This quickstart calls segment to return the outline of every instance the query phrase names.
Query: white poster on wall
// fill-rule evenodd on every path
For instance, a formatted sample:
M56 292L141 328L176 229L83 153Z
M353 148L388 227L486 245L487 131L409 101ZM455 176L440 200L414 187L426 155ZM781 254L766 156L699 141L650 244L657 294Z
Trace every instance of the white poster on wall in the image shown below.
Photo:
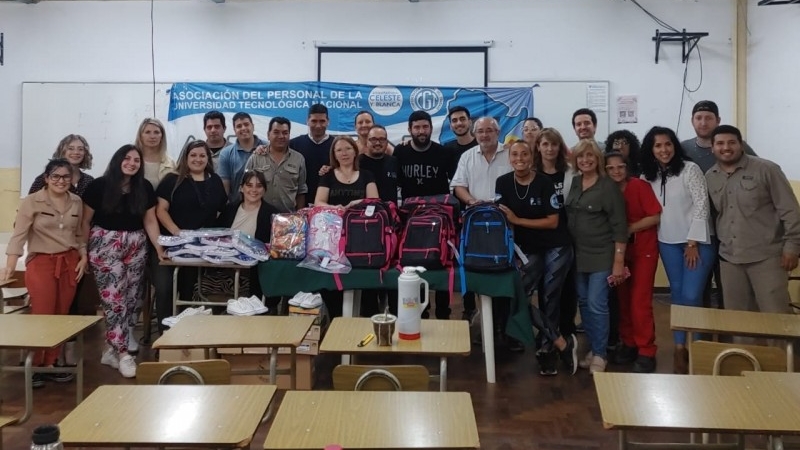
M606 112L608 108L608 103L609 95L607 83L587 83L587 107L596 112Z
M617 124L634 123L638 123L638 95L622 95L617 97Z

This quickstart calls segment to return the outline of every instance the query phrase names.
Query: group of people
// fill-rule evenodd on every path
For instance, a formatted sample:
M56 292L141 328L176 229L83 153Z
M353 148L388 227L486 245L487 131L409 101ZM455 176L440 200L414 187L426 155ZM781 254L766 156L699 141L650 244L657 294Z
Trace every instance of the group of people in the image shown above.
M579 142L570 150L559 132L534 117L524 120L522 138L507 145L500 142L500 126L492 116L474 119L463 105L449 109L448 121L456 139L443 145L432 140L433 122L427 111L414 111L408 118L409 141L392 145L385 130L368 111L359 112L353 120L357 138L328 135L328 108L312 104L307 117L308 133L291 138L291 122L282 116L270 119L265 140L257 136L251 116L241 111L232 117L235 141L226 143L226 117L218 111L207 112L202 120L207 139L186 142L176 164L167 154L165 127L156 119L143 120L133 145L122 146L112 157L103 176L95 179L82 171L91 167L93 157L83 136L67 135L19 208L3 277L10 277L27 241L26 281L34 314L67 314L85 272L93 275L105 311L107 345L100 362L115 368L125 377L136 376L134 327L147 283L154 284L159 327L172 312L172 270L157 263L165 256L157 237L212 226L233 227L268 242L272 215L299 210L309 204L345 208L369 197L393 202L411 197L454 193L465 206L495 201L513 226L515 240L526 257L520 268L528 295L538 291L538 306L531 306L532 321L538 330L536 355L542 375L556 375L559 358L569 374L583 366L592 373L605 370L611 346L617 363L633 363L634 372L653 372L656 367L655 331L652 306L653 286L659 255L664 263L674 304L701 306L712 271L719 262L716 283L725 293L725 307L780 312L788 310L787 272L796 267L800 248L800 207L780 167L755 155L734 126L721 125L716 104L706 100L694 106L692 121L698 137L681 143L672 129L654 126L641 142L628 130L615 131L602 146L595 138L597 115L587 108L574 112L572 123ZM685 333L675 332L675 372L686 372L688 361ZM579 308L590 351L578 361L575 318ZM192 296L198 273L184 269L177 283L183 299ZM274 311L280 298L270 297L253 270L250 289ZM436 294L435 318L448 319L451 314L449 292ZM473 321L477 315L474 294L464 295L462 319ZM377 312L380 292L366 294L362 314ZM341 315L341 299L333 293L323 296L332 316ZM48 366L56 364L57 350L38 353L34 364ZM46 379L69 381L66 374L35 374L34 384L41 387Z

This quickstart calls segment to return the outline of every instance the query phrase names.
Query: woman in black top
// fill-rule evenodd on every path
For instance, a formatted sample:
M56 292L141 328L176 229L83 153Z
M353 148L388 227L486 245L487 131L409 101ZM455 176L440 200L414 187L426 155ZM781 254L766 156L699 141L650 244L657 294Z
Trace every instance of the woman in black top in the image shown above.
M245 233L265 243L269 242L271 233L271 224L273 215L280 213L277 209L263 200L263 196L266 190L267 182L262 172L254 171L249 171L244 173L240 189L242 200L228 204L223 211L218 220L218 226L236 229ZM262 297L263 291L260 285L257 266L250 268L249 276L250 294ZM269 298L265 303L271 312L275 311L280 298Z
M347 136L337 136L332 143L330 153L330 163L332 170L321 176L314 203L318 206L338 206L347 207L358 203L365 198L378 198L379 194L372 173L368 171L358 171L358 153L357 146L354 140Z
M559 350L568 372L574 375L577 365L576 340L573 334L564 339L558 332L560 297L565 278L572 264L572 249L566 225L559 220L559 203L552 181L545 175L534 171L532 148L525 141L517 141L510 147L509 158L513 171L497 178L495 191L500 197L499 206L514 227L514 240L528 259L522 270L528 296L532 295L541 280L543 287L539 292L539 309L532 307L534 323L541 331L542 341L537 352L541 375L557 375L556 363L558 356L555 351Z
M210 150L205 142L197 140L187 143L182 150L177 166L176 173L170 173L163 178L157 188L158 205L156 211L162 234L177 236L181 230L194 230L206 227L213 227L217 222L217 216L225 207L227 196L221 178L214 172ZM156 308L159 328L163 329L162 319L172 315L173 305L172 291L173 269L168 266L154 267L154 283L156 290ZM196 269L185 268L179 272L179 287L181 299L191 299L197 275Z
M157 242L159 231L155 213L156 198L151 184L144 179L143 157L141 151L133 145L125 145L114 154L104 175L94 180L84 192L83 229L88 235L89 263L95 277L104 310L107 347L102 356L101 363L118 369L124 377L134 377L136 373L136 364L128 349L130 332L136 321L136 307L144 293L144 269L147 258L147 237L151 241L159 255L163 255L163 251Z

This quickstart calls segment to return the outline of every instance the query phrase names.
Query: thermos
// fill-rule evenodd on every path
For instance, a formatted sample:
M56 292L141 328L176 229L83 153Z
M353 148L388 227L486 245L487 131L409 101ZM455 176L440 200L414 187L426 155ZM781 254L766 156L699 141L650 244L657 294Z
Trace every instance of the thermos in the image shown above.
M42 425L33 430L32 439L31 450L65 450L60 440L60 431L57 425Z
M424 267L404 267L401 274L398 279L398 310L397 327L399 339L406 340L415 340L420 338L422 314L429 303L429 286L427 281L421 278L418 274L425 271ZM424 284L424 302L420 302L420 287Z

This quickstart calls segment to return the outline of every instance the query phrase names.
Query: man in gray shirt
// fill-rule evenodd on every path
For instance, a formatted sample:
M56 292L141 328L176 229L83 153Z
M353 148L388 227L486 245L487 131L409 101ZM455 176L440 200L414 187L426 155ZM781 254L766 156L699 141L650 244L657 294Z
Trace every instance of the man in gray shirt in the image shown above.
M712 151L712 136L711 134L720 123L719 109L715 102L708 100L703 100L696 103L692 110L692 125L696 133L696 137L682 141L681 145L686 155L701 168L704 174L716 163L716 159ZM753 156L757 156L753 149L743 140L742 144L745 154Z
M726 309L747 310L776 313L789 313L788 273L797 267L800 250L800 206L786 177L778 165L770 161L744 154L741 132L731 125L721 125L712 132L713 149L717 162L706 174L708 192L716 213L716 230L720 242L719 251L723 290L726 296Z

